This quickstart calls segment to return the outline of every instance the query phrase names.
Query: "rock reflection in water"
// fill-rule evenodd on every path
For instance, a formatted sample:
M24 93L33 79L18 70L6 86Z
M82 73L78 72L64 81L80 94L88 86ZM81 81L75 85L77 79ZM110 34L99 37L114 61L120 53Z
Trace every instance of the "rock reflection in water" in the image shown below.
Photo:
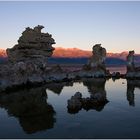
M91 107L89 103L89 107L87 106L88 107L84 109L88 110L91 109L95 109L97 111L102 111L102 110L104 107L109 101L107 100L105 86L106 80L103 78L99 78L95 79L87 79L83 80L83 85L85 85L88 89L89 94L90 92L90 98L93 98L97 100L97 104L91 105Z
M8 93L1 93L0 98L0 107L1 107L5 108L10 116L13 116L17 118L18 119L21 126L26 133L35 133L35 132L48 129L53 128L54 124L56 121L55 117L54 119L55 112L53 108L50 104L47 103L47 99L46 88L44 87L36 87L38 88L27 89L23 89L23 90L7 94Z
M78 92L76 92L74 96L70 97L72 98L68 100L68 104L67 109L68 107L68 113L74 114L79 112L82 108L86 110L87 111L91 109L95 109L97 111L101 111L108 102L108 100L106 98L105 84L106 80L104 79L83 79L83 84L87 87L90 94L90 97L84 98L82 98L82 93Z
M52 83L54 84L50 83L52 84L47 84L46 87L48 89L52 91L52 92L58 94L59 96L62 91L65 85L66 86L73 86L73 82L63 82L61 83Z
M127 80L127 99L129 103L130 106L135 106L135 97L134 92L135 88L140 88L140 80Z

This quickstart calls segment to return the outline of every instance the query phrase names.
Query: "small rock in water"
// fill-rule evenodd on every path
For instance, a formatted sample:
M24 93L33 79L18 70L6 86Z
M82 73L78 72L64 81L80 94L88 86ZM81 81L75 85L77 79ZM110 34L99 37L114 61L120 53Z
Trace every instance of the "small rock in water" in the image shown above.
M74 96L75 98L80 99L82 98L82 94L80 92L76 92Z
M82 107L82 103L77 99L72 99L68 100L68 108L73 109L80 109Z

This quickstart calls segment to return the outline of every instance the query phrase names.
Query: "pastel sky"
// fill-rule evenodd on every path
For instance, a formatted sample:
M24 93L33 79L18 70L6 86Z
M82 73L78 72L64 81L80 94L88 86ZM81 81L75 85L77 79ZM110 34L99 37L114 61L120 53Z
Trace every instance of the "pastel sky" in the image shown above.
M0 5L0 48L9 48L14 46L17 42L17 41L25 27L33 27L39 24L45 26L42 32L48 32L52 35L56 42L55 47L59 47L72 48L74 47L86 50L91 50L92 46L97 43L101 43L103 47L105 47L108 52L119 52L131 50L135 49L135 52L140 53L140 1L123 1L125 2L119 1L116 2L112 1L87 1L69 1L71 2L65 1L51 1L53 2L46 1L42 2L36 1L27 1L19 2L21 1L9 2L2 2L1 0Z

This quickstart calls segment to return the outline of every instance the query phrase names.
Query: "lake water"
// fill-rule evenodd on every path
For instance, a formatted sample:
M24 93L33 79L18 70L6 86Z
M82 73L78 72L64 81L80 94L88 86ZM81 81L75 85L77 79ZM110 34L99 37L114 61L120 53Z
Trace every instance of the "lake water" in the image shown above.
M114 80L110 79L106 81L103 79L96 80L92 79L84 79L81 81L66 83L59 83L30 88L24 88L24 89L7 93L0 93L0 138L68 138L132 138L140 138L140 81L127 81L124 79ZM67 106L67 100L71 98L77 91L81 92L83 97L90 97L90 94L94 94L99 91L109 102L108 103L86 109L82 108L82 109L74 113L69 113Z

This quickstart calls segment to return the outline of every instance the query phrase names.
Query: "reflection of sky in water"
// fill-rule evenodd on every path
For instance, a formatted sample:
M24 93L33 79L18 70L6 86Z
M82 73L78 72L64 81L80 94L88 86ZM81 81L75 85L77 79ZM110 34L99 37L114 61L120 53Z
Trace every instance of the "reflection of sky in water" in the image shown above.
M46 99L47 103L51 105L56 113L55 115L56 121L53 126L53 128L46 129L30 134L26 134L23 130L18 121L18 117L11 116L9 117L6 110L1 108L0 111L0 137L3 138L140 138L140 122L139 118L140 114L140 96L139 89L135 87L134 94L131 89L127 90L127 81L124 79L115 80L115 82L111 80L107 80L105 86L106 96L109 101L104 107L101 111L96 111L95 109L91 109L87 111L83 109L78 112L79 113L73 114L69 114L67 111L67 100L69 99L78 91L82 93L83 97L89 97L90 95L88 91L90 89L81 82L77 82L70 86L64 86L60 94L53 93L53 91L49 89L46 89L48 97ZM129 105L129 100L134 100L136 106ZM46 123L48 122L43 122Z
M139 128L140 123L139 119L140 111L139 112L140 106L140 94L138 94L139 91L136 87L135 92L135 107L129 106L129 104L127 100L127 93L126 95L127 87L127 82L125 79L121 79L117 80L114 83L111 78L110 80L106 81L105 89L106 89L107 94L107 98L109 102L100 113L94 110L91 110L87 112L84 110L80 111L78 114L74 115L70 115L66 112L60 107L60 103L62 106L63 104L67 105L66 100L66 99L70 99L70 98L76 91L80 91L85 97L89 96L87 89L81 82L81 84L77 83L74 84L75 88L73 90L72 87L67 87L63 89L61 94L65 95L60 100L59 98L59 103L55 103L55 107L54 108L60 112L59 116L60 115L61 117L57 121L62 124L63 124L63 127L66 127L66 130L63 131L68 135L67 129L71 130L71 135L78 135L82 138L109 138L107 137L114 138L129 138L137 137L139 132L140 132L138 128ZM48 98L50 102L55 102L55 99L54 99L52 94L48 92L49 98ZM67 136L69 137L67 138L72 138L72 136ZM79 130L77 134L77 129L81 129ZM69 121L69 124L67 124L67 121ZM87 129L89 130L85 132L84 130L88 130ZM94 131L95 133L92 132Z

